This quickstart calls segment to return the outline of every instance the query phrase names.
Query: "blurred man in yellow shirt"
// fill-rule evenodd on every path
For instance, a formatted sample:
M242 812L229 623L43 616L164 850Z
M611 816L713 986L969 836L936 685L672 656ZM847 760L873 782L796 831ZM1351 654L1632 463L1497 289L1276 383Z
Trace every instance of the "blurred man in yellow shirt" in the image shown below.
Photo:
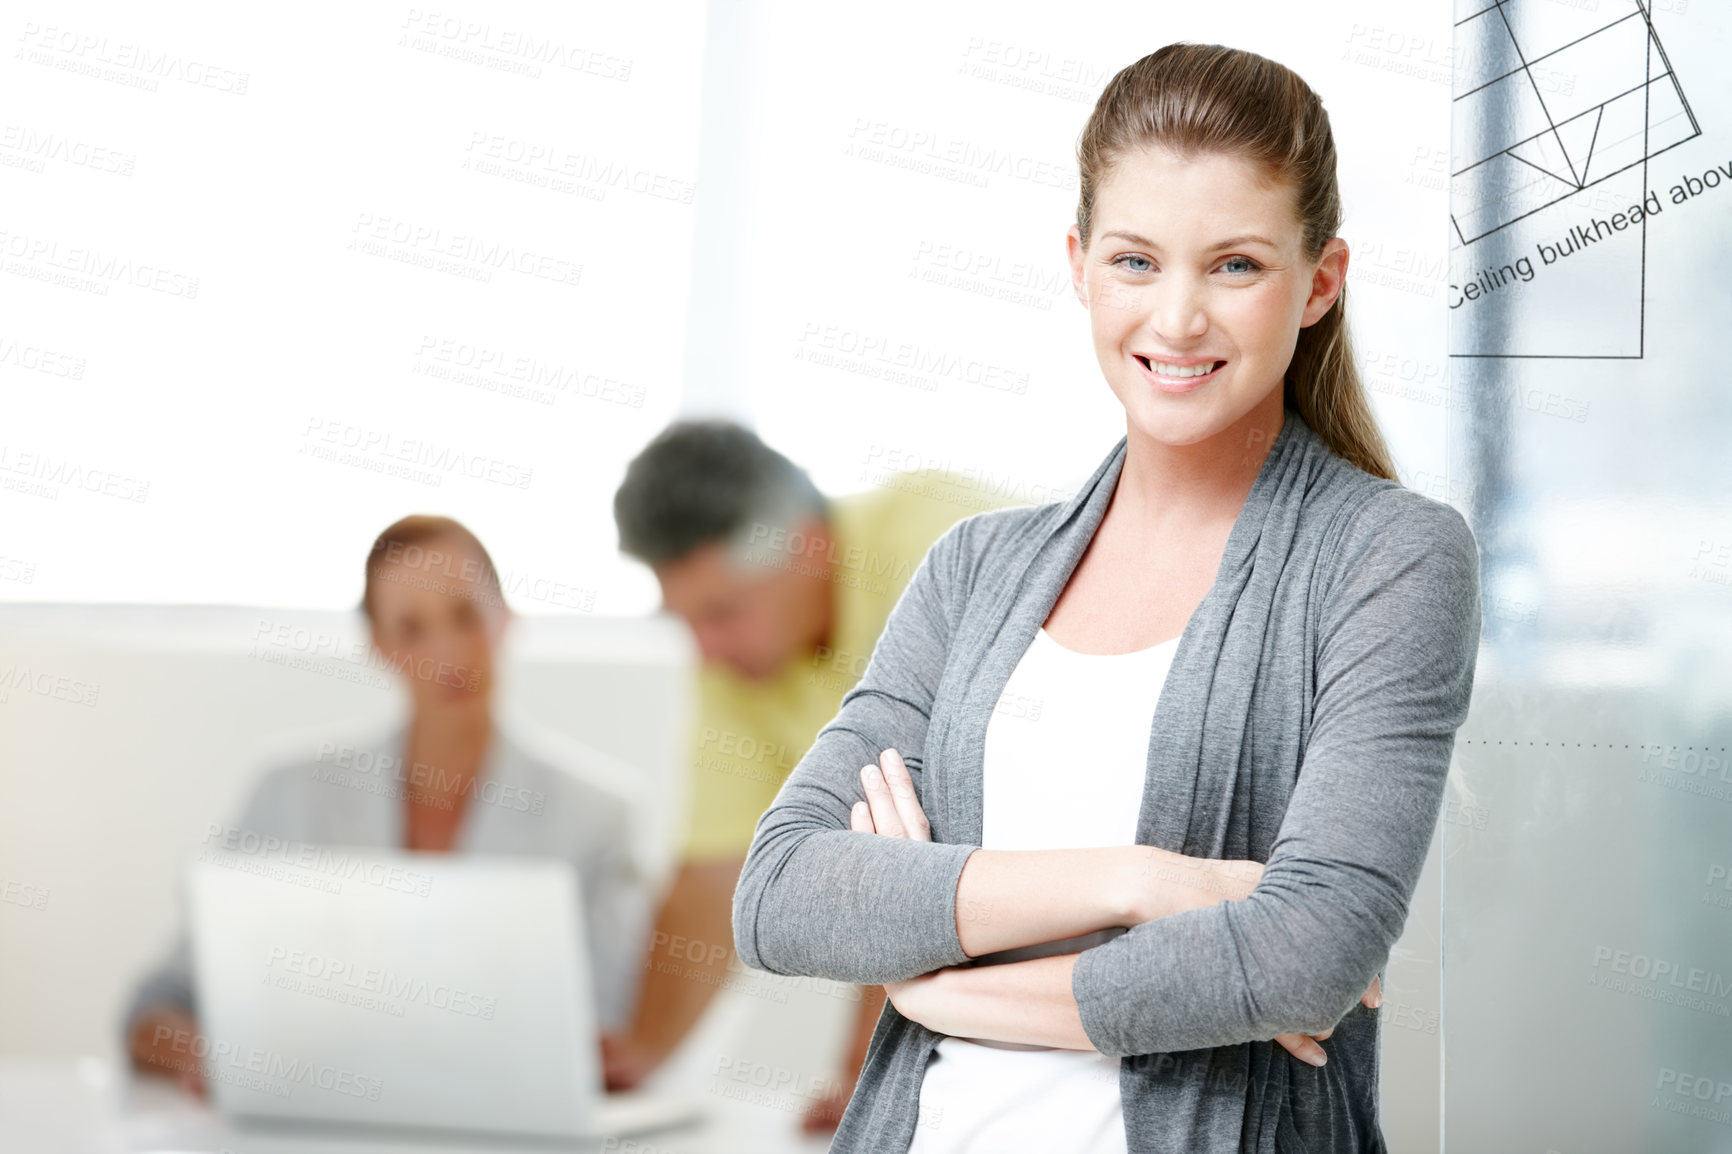
M634 1085L678 1046L734 963L731 899L757 820L864 670L888 615L932 543L955 522L975 512L1017 503L942 471L867 470L874 489L838 498L825 498L800 468L741 426L720 419L673 423L633 459L613 502L622 551L650 565L661 587L664 608L684 618L695 636L701 657L688 777L688 807L679 869L658 913L635 1019L629 1034L604 1040L610 1086ZM884 999L883 987L864 987L843 1075L803 1119L808 1132L834 1128L851 1093Z

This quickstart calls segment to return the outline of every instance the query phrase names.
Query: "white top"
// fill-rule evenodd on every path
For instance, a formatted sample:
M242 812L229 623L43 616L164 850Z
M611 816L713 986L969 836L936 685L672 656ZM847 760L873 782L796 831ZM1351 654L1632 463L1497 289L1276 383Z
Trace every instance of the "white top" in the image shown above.
M1128 654L1092 655L1067 650L1041 628L1007 682L986 732L983 766L983 848L1006 850L1098 847L1133 844L1144 791L1154 711L1179 639ZM946 1037L938 1043L923 1075L916 1132L908 1154L1085 1154L1109 1154L1126 1151L1118 1059L1098 1053ZM1005 958L1075 951L1076 947L1005 952Z

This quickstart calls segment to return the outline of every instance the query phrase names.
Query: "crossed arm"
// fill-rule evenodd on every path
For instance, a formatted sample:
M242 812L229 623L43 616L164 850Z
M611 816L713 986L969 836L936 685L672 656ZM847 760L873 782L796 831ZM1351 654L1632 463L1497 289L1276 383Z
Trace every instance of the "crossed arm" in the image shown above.
M1174 1052L1296 1035L1325 1036L1366 994L1400 934L1440 809L1454 736L1468 709L1480 628L1477 547L1461 514L1410 490L1393 486L1365 501L1344 531L1323 580L1318 612L1310 736L1277 836L1249 894L1209 887L1214 871L1229 867L1141 847L1008 853L881 833L899 811L871 804L858 768L894 749L921 782L927 772L928 724L975 574L991 564L992 548L970 539L1004 528L1009 514L983 513L958 522L929 552L894 609L863 676L759 820L734 899L733 924L740 960L754 968L886 986L901 1013L956 1036L1004 1037L1118 1055ZM1128 932L1078 953L996 965L967 965L977 957L1008 947L1054 942L1113 926ZM873 833L854 825L862 795ZM1176 878L1205 878L1203 885L1158 885ZM1238 863L1241 887L1256 863Z
M1127 927L1189 909L1249 896L1263 870L1258 862L1192 858L1146 845L1093 849L1022 851L978 850L969 856L959 878L956 899L957 938L971 958L1028 944L1063 940L1114 927ZM953 966L885 985L889 998L902 1015L941 1034L1092 1051L1071 986L1078 952L996 964ZM852 831L930 842L930 830L907 767L893 748L860 772L866 800L855 803L849 814ZM1273 1039L1300 1059L1321 1067L1327 1058L1320 1043L1331 1035L1333 1027L1315 1034L1283 1033ZM1375 976L1361 1001L1373 1009L1381 1004L1381 984Z

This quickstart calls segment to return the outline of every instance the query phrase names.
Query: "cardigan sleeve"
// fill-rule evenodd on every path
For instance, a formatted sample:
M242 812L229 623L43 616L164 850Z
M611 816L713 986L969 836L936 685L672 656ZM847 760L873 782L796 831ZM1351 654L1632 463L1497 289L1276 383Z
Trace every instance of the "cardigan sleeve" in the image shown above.
M1436 826L1457 729L1468 711L1480 635L1479 559L1471 529L1457 510L1402 486L1380 489L1354 514L1329 569L1320 610L1312 725L1297 780L1261 878L1250 897L1147 922L1079 956L1071 979L1084 1030L1100 1052L1113 1056L1180 1051L1271 1039L1282 1032L1317 1033L1334 1026L1360 999L1397 941Z
M962 597L955 593L972 524L986 513L956 521L927 551L891 612L859 682L843 698L837 716L824 727L757 822L733 899L732 918L736 948L744 965L771 972L869 984L905 979L966 961L955 923L955 893L963 865L977 846L906 840L850 830L851 805L866 798L858 773L889 747L903 755L925 806L923 775L927 729Z

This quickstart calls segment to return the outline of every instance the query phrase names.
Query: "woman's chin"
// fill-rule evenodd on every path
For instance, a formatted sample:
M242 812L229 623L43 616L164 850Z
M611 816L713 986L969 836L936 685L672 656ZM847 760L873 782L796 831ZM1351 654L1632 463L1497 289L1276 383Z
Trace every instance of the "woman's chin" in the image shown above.
M418 707L445 713L451 713L479 708L485 704L485 693L466 684L450 685L441 684L415 698Z
M1134 436L1176 447L1192 444L1208 435L1206 415L1198 412L1174 412L1172 407L1151 401L1147 398L1141 398L1126 407L1127 431Z

